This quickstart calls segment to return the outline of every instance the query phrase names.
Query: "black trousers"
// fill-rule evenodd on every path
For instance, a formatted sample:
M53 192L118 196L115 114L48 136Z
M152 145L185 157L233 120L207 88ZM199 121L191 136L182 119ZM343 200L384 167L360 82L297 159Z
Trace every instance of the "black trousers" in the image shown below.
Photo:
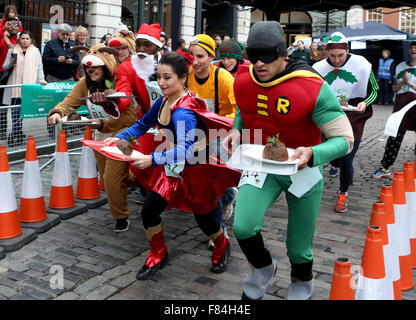
M162 221L160 217L161 213L166 209L168 202L160 195L154 191L150 191L143 205L141 213L142 220L143 226L146 229L159 225ZM194 216L198 225L206 236L210 235L215 234L220 230L220 225L218 221L214 218L215 210L213 210L206 214L200 214L194 213Z

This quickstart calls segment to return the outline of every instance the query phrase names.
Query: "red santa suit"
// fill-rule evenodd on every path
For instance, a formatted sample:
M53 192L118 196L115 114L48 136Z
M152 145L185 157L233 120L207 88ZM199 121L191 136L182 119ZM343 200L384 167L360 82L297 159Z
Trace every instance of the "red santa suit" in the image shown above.
M146 85L149 75L143 74L138 67L137 62L138 56L135 55L121 63L121 64L117 70L116 75L116 85L115 90L118 92L122 92L126 94L126 96L135 96L136 107L138 119L142 118L143 114L147 112L150 108L150 100ZM116 101L119 111L122 112L127 109L129 104L131 103L131 99L121 98Z

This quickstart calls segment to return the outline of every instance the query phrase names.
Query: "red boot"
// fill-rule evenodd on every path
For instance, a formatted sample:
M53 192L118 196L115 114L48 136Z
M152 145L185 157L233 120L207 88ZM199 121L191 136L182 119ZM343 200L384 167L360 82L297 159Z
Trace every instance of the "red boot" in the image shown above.
M211 238L214 242L214 247L212 257L212 266L211 271L215 273L223 273L227 268L230 255L230 246L229 239L226 237L221 228L220 232L214 235L211 235Z
M164 241L163 233L162 224L157 225L159 226L152 227L145 229L146 235L148 239L151 249L146 259L145 263L135 277L139 280L146 280L150 278L156 271L160 269L168 262L168 258L167 247Z

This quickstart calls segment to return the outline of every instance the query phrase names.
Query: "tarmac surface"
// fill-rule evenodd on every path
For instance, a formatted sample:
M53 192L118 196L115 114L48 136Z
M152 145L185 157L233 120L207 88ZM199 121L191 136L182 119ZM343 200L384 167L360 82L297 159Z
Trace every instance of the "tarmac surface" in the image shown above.
M226 222L231 244L231 259L227 272L217 275L210 271L211 252L207 248L208 239L198 227L192 215L178 210L163 213L162 218L170 259L169 264L157 272L152 280L138 281L134 277L145 261L149 248L139 215L141 206L135 203L138 194L133 190L129 195L129 206L132 211L130 229L122 234L113 232L115 223L106 204L73 217L63 220L47 231L35 234L35 239L17 250L10 252L0 251L0 300L217 300L240 300L242 291L242 281L249 272L249 266L234 237L232 227L233 217ZM333 211L339 184L339 177L333 178L328 176L329 166L324 169L325 186L314 238L314 266L315 289L311 300L328 300L335 260L340 257L350 258L354 271L360 264L373 203L377 201L383 184L391 183L393 179L373 179L370 175L379 165L387 138L383 133L386 120L393 107L374 105L374 116L367 122L362 142L354 163L355 173L354 182L349 191L349 213L341 214ZM277 272L263 299L268 300L283 300L290 281L290 266L285 247L287 216L286 197L281 196L266 215L262 232L266 246L277 260ZM415 132L407 132L398 157L392 169L401 172L405 161L414 161ZM46 205L48 205L54 162L41 171L42 184ZM80 154L70 154L74 192L76 188ZM22 174L12 174L18 205L21 191ZM403 293L403 299L416 300L416 288ZM12 171L22 170L23 163L10 165ZM39 158L40 166L49 158ZM416 283L416 268L413 273Z

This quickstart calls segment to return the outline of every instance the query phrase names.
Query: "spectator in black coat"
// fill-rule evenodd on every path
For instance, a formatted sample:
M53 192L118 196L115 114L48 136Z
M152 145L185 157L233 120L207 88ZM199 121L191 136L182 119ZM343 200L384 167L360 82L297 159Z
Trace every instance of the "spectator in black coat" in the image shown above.
M73 81L74 80L73 76L79 65L79 57L77 53L73 54L69 51L75 44L69 41L69 36L73 29L67 24L61 24L59 27L58 38L48 41L45 46L43 53L43 59L42 57L47 82Z

